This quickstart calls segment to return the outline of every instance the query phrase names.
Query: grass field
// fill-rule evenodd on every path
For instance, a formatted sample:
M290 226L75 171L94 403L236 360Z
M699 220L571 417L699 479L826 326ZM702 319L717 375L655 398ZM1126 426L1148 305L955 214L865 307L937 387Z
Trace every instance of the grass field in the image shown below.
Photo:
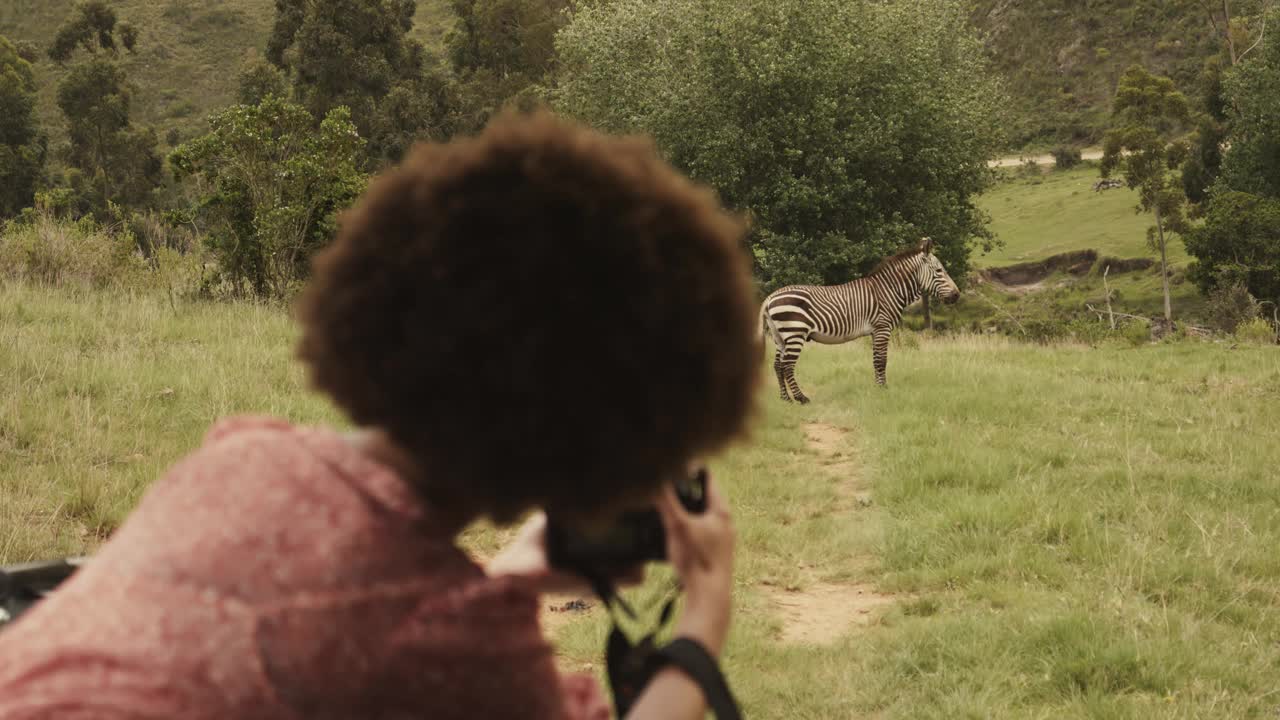
M1014 175L981 197L978 205L992 217L991 229L1006 245L989 254L976 256L975 261L978 266L995 266L1038 260L1064 252L1092 248L1102 255L1124 258L1143 257L1158 258L1158 254L1146 247L1146 231L1153 223L1152 215L1135 213L1136 191L1126 188L1095 192L1091 187L1099 178L1097 163L1086 163L1069 171L1051 171L1029 178ZM1174 239L1168 246L1170 264L1182 265L1188 257L1180 240Z
M1280 394L1280 348L1184 342L1137 347L1034 346L995 338L930 339L904 333L890 351L888 390L874 388L867 343L806 349L798 376L816 402L806 407L782 405L766 384L763 417L751 445L734 450L715 466L734 506L740 538L736 625L725 663L749 718L1274 718L1280 703L1274 680L1280 670L1280 430L1273 417ZM328 403L306 391L291 355L295 329L279 308L240 304L177 304L153 296L43 289L11 284L0 289L0 540L0 563L90 551L112 530L164 468L194 446L213 419L232 413L268 412L304 423L341 422ZM549 614L566 666L598 669L606 622L599 611ZM468 532L466 542L482 554L492 551L503 535L483 528ZM655 603L668 584L660 571L636 599Z

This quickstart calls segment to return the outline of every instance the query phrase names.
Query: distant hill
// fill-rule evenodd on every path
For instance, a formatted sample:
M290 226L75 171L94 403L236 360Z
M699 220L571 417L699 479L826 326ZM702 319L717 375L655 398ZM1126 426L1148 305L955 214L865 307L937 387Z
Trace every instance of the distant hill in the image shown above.
M1045 147L1057 141L1096 142L1104 128L1116 79L1131 62L1140 62L1175 79L1183 89L1194 95L1205 60L1220 49L1199 0L971 0L973 23L984 33L992 62L1005 79L1013 101L1007 121L1012 149ZM236 72L246 59L261 52L273 21L273 0L114 0L118 16L141 28L138 56L126 56L125 64L136 87L135 120L154 126L162 138L175 128L181 141L201 131L208 113L232 101ZM0 34L46 47L75 0L1 0ZM419 0L415 34L429 49L440 51L453 19L447 0ZM60 122L53 98L59 70L47 59L38 64L42 116L57 140Z
M132 109L135 122L155 127L163 142L168 130L174 127L183 141L202 131L209 113L233 102L237 72L245 60L262 52L274 19L274 0L113 0L119 20L130 22L140 29L137 55L123 54L124 65L137 89ZM37 66L41 116L56 141L60 137L61 117L54 100L60 70L42 55L75 2L71 0L0 0L0 33L15 41L35 42L41 49L42 59ZM432 50L440 50L453 20L446 0L419 0L414 35Z
M986 44L994 66L1004 78L1012 100L1009 134L1012 148L1043 145L1057 141L1096 142L1105 127L1116 82L1127 66L1136 62L1172 78L1189 97L1200 95L1200 77L1206 60L1222 50L1202 2L1192 0L971 0L973 24L986 34Z

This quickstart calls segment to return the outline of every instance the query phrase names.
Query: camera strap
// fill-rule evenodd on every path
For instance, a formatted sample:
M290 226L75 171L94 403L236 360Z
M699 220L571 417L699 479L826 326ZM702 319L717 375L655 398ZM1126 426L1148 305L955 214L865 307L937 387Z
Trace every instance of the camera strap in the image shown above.
M661 648L656 645L656 636L671 620L677 594L673 594L664 602L656 628L636 642L632 642L620 628L614 611L615 605L631 620L637 619L636 613L616 592L611 583L596 572L583 572L608 610L613 624L606 645L606 667L618 717L624 717L657 672L667 665L674 665L686 673L701 689L716 720L740 720L741 714L726 680L717 662L701 644L689 638L677 638Z

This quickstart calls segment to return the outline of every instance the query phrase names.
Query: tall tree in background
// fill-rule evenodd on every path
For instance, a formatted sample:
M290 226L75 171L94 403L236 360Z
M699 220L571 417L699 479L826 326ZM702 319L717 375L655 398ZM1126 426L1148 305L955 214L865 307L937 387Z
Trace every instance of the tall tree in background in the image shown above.
M1220 38L1232 67L1241 63L1249 53L1257 49L1264 41L1269 14L1274 4L1272 0L1255 0L1251 2L1233 2L1233 0L1221 0L1221 13L1217 7L1217 0L1197 0L1206 14L1216 36Z
M307 275L311 255L331 240L336 228L336 214L347 207L364 189L365 177L359 170L364 147L345 106L330 111L316 129L313 116L305 109L271 93L256 104L232 106L211 119L212 132L175 149L169 159L177 180L196 175L204 179L204 194L198 198L194 214L206 227L205 241L218 260L219 272L238 292L283 298Z
M422 45L408 37L416 7L415 0L276 0L276 19L267 46L267 60L286 71L292 80L294 98L319 119L338 106L346 106L361 136L367 139L369 156L376 162L397 160L412 137L443 135L444 107L440 101L443 82L431 69Z
M1280 303L1280 42L1270 41L1226 76L1224 83L1230 150L1224 154L1221 173L1209 192L1204 225L1188 233L1187 250L1196 259L1188 275L1206 292L1223 286L1244 285L1255 297ZM1280 12L1274 12L1269 24L1280 22Z
M451 0L451 6L458 19L455 29L447 37L448 54L457 82L455 97L458 129L465 132L478 130L497 112L507 105L526 107L537 103L540 86L547 80L556 63L555 35L568 20L569 0Z
M1167 232L1185 232L1185 223L1182 211L1186 199L1181 183L1173 174L1186 158L1187 148L1173 140L1189 119L1188 101L1169 78L1152 75L1142 66L1134 65L1127 70L1120 80L1114 101L1112 127L1104 137L1104 154L1101 166L1103 178L1118 169L1130 187L1135 188L1139 195L1138 211L1154 213L1155 226L1148 231L1148 240L1160 253L1165 321L1172 322L1167 261Z
M125 23L117 23L115 12L104 2L94 0L78 5L59 31L49 52L50 57L60 64L68 63L79 50L88 57L71 66L57 89L57 103L66 118L69 142L66 154L68 164L84 175L85 183L71 177L69 184L87 186L86 196L80 198L81 210L103 215L111 203L136 207L150 204L153 191L161 179L162 163L156 152L157 138L153 130L134 128L130 118L132 93L125 74L116 61L119 46L132 53L137 39L137 30Z
M996 115L1001 94L985 65L981 43L969 25L964 3L945 0L852 3L841 0L615 0L581 7L558 37L560 73L553 97L558 107L609 131L650 133L671 162L694 178L715 188L728 205L747 214L757 271L767 288L795 282L838 284L864 273L883 257L927 234L954 278L966 276L973 240L990 241L991 235L973 200L993 176L986 164L999 146Z
M0 35L0 218L10 217L31 204L42 173L46 156L47 140L38 128L34 114L36 91L31 64L21 56L19 48Z

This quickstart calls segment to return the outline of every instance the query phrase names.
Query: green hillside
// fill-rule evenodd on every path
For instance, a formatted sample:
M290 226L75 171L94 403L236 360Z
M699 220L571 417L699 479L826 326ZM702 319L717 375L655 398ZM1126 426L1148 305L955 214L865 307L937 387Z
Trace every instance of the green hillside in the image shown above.
M1097 141L1106 122L1115 85L1125 67L1138 62L1159 74L1169 75L1188 95L1199 95L1200 76L1207 59L1221 51L1222 42L1216 37L1204 5L1196 0L1045 0L1024 4L1009 0L972 0L974 24L986 33L986 43L992 63L1004 79L1012 102L1007 123L1012 146L1043 145L1056 140ZM1243 29L1248 27L1246 11L1254 9L1249 3L1234 3Z
M1085 4L1068 0L1019 3L1009 0L970 0L974 25L984 33L992 64L1003 77L1012 100L1005 122L1012 147L1044 146L1061 141L1096 141L1105 123L1116 79L1127 65L1137 61L1174 78L1182 88L1196 95L1205 61L1221 49L1203 5L1191 0L1093 0ZM128 58L125 65L138 88L135 117L164 133L174 127L186 138L198 130L208 112L231 101L237 67L263 47L273 19L273 0L114 0L120 18L141 27L138 56ZM6 0L0 4L0 33L15 40L47 45L75 0ZM430 49L439 51L454 19L447 0L419 0L415 34ZM45 60L38 67L43 116L56 132L58 117L52 99L58 70ZM1249 2L1237 3L1243 32L1247 33Z
M141 30L136 55L124 55L124 65L137 89L134 101L134 121L155 127L162 140L170 128L176 128L183 140L201 131L210 112L233 102L237 72L244 61L262 52L274 19L274 0L113 0L119 19L133 24ZM16 41L34 42L42 52L37 68L41 114L56 142L60 135L61 119L54 100L60 69L43 55L66 15L75 6L74 0L3 0L0 4L0 33ZM452 18L445 0L419 0L414 33L430 50L440 51Z

